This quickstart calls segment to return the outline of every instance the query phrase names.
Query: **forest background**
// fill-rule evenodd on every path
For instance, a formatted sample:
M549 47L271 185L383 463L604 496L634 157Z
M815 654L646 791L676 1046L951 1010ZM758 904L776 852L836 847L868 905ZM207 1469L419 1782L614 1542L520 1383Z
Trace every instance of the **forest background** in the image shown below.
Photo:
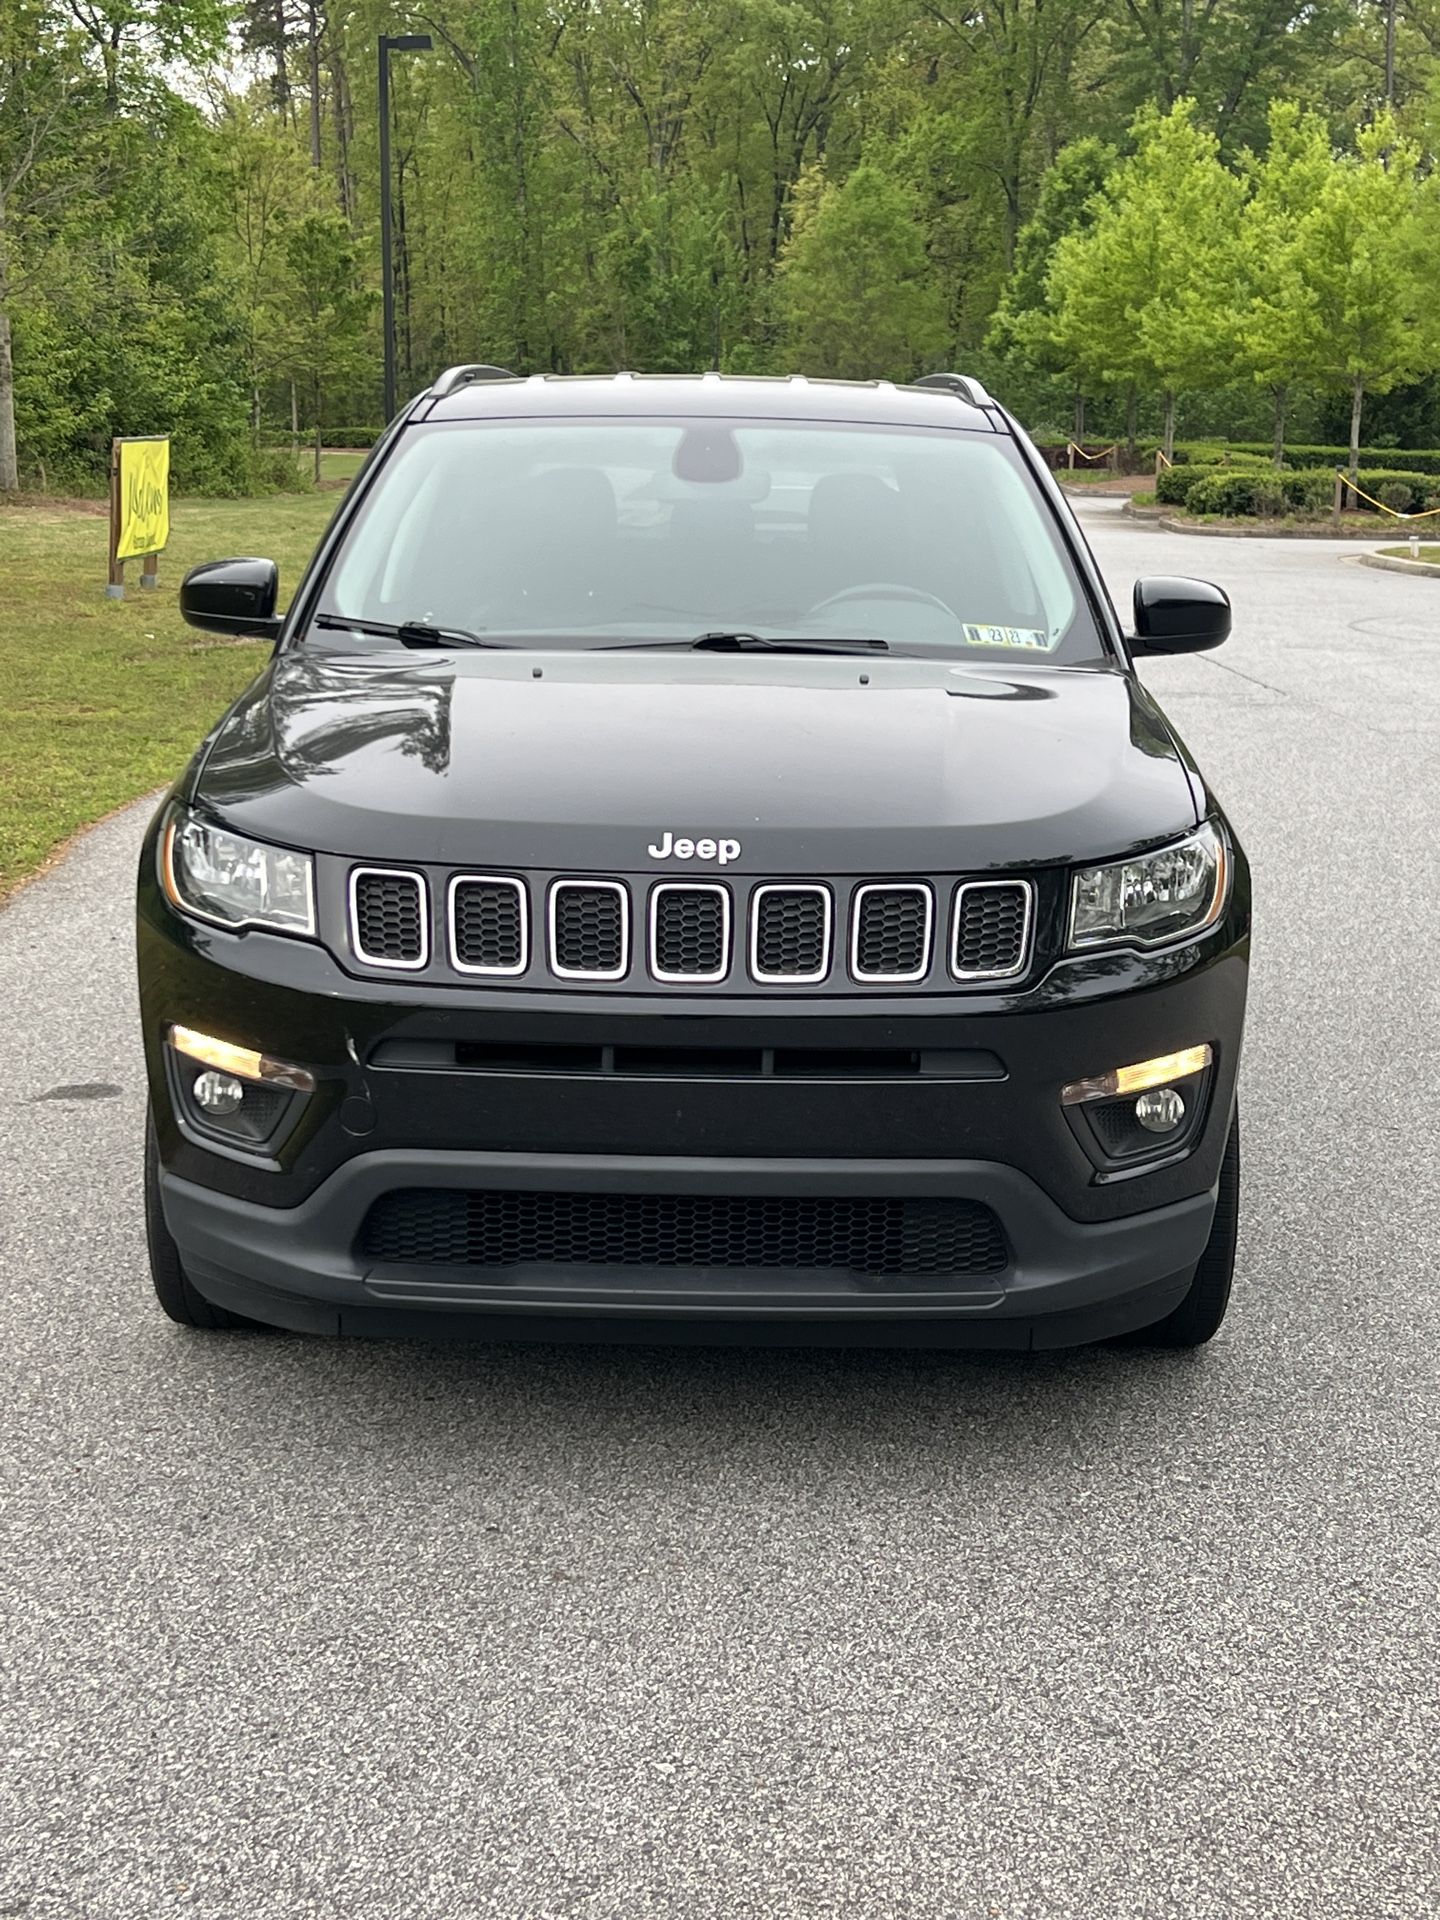
M171 432L179 489L234 495L294 483L293 443L366 444L381 420L376 47L380 33L429 32L435 47L392 59L398 354L402 397L450 362L492 360L521 372L698 369L897 377L953 366L983 377L1038 436L1173 440L1175 434L1420 448L1440 440L1440 0L984 0L436 0L427 8L338 0L0 0L0 489L86 492L102 487L113 433Z

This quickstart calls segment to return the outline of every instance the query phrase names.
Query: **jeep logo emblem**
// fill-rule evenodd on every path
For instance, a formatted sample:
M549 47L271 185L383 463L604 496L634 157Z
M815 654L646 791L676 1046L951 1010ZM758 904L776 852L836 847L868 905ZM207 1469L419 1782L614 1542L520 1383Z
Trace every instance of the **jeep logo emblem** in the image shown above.
M683 860L698 859L704 861L715 860L722 866L738 858L741 852L741 844L737 839L729 838L718 839L706 837L695 840L673 836L669 829L662 833L658 843L649 845L647 850L651 858L658 860L673 859Z

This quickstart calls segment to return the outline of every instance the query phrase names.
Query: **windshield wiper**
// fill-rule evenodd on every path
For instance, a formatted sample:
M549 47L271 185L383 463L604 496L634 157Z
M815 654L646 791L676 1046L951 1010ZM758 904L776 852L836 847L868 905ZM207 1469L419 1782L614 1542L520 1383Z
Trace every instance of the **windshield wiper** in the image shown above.
M328 630L351 631L373 636L396 639L404 646L414 648L434 648L451 646L485 648L503 648L510 644L456 628L444 627L420 621L411 621L394 624L323 613L316 616L312 624Z
M759 650L789 652L865 652L888 651L888 642L879 638L816 636L801 635L770 637L746 630L718 630L702 633L685 644L692 650L734 651Z

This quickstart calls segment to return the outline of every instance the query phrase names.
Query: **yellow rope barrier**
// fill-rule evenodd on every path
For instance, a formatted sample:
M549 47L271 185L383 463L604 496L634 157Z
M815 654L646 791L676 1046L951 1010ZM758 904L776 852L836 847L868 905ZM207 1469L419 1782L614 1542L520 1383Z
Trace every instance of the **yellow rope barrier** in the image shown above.
M1173 467L1174 463L1170 456L1166 455L1162 449L1156 448L1156 468L1157 476L1161 465L1168 469Z
M1440 507L1418 512L1407 512L1394 509L1372 497L1349 478L1345 470L1335 469L1336 477L1343 482L1349 490L1378 510L1400 520L1419 520L1440 515Z
M1111 445L1101 452L1096 454L1090 454L1072 440L1067 443L1067 450L1083 459L1093 462L1104 460L1117 451L1118 443Z

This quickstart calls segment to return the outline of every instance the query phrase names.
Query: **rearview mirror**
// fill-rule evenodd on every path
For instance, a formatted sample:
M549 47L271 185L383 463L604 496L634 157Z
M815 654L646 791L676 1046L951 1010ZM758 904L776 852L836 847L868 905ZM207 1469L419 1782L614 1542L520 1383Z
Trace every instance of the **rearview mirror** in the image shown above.
M278 568L272 560L257 558L237 558L195 566L184 576L180 591L180 609L184 620L196 627L233 636L277 637L282 623L275 611L279 588Z
M1163 656L1211 649L1221 644L1231 632L1232 616L1228 596L1217 585L1194 579L1162 576L1138 579L1133 590L1134 624L1131 653L1141 656Z

